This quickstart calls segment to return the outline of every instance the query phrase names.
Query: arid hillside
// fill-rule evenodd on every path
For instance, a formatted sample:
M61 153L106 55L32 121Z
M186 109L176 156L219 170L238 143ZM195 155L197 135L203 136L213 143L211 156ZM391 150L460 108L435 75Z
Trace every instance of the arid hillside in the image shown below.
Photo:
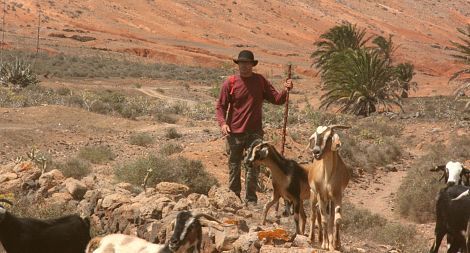
M93 54L94 50L108 50L141 56L152 61L190 65L219 66L227 63L241 48L248 48L254 51L262 63L258 70L267 73L278 73L282 65L290 62L297 66L299 74L315 75L309 56L313 49L313 43L321 34L334 25L346 21L367 29L369 35L393 35L396 43L400 45L396 53L397 60L415 63L417 75L415 79L421 85L417 95L449 94L452 90L446 84L449 76L457 69L449 55L449 40L458 40L457 28L470 22L470 2L466 0L444 1L431 0L421 1L392 1L388 0L374 1L284 0L263 1L253 0L233 1L211 0L206 1L126 0L107 1L75 0L39 1L18 0L7 2L5 20L5 42L11 47L35 49L39 9L41 11L40 48L55 53L71 51Z

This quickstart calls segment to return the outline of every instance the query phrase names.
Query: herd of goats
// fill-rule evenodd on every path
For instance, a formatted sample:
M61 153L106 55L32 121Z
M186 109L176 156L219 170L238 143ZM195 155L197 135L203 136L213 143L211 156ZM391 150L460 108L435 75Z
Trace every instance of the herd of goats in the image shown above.
M349 128L341 125L319 126L310 138L308 147L314 158L312 162L302 166L295 161L284 158L270 143L262 140L255 140L248 150L244 161L248 166L257 165L265 165L271 172L273 190L272 199L264 206L262 223L265 224L268 211L276 203L276 211L281 197L292 206L297 234L305 234L306 215L303 204L304 200L311 200L311 222L309 238L313 244L315 237L316 224L319 230L318 237L322 249L332 250L341 248L340 235L342 196L352 174L338 153L341 143L336 130ZM76 215L72 215L50 220L43 220L15 217L0 204L0 240L7 253L134 253L200 252L202 239L202 225L223 231L224 224L217 219L207 214L188 211L180 211L171 224L173 233L169 241L164 244L155 244L131 235L115 234L91 238L90 233L90 220ZM429 252L438 253L442 238L447 235L448 253L470 253L470 171L458 162L449 162L445 165L438 166L430 170L443 172L441 179L445 179L447 185L437 194L435 240ZM1 199L0 202L11 204L8 200Z

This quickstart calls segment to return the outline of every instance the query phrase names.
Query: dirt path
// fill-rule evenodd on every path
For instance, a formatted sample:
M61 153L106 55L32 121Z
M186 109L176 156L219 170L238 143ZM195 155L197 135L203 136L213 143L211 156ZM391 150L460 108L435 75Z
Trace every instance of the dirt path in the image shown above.
M148 87L144 87L137 89L137 90L143 93L148 96L157 98L168 101L173 102L184 102L191 106L195 105L198 103L196 101L188 100L189 99L177 98L164 95L152 88Z

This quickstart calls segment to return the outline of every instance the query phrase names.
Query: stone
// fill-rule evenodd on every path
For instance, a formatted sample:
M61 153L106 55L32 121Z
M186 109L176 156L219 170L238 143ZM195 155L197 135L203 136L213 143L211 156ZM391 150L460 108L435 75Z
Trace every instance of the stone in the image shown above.
M210 189L210 190L208 194L210 204L216 208L219 209L225 210L229 212L233 212L233 213L243 208L244 206L243 204L236 194L226 188L219 188L215 186Z
M224 231L215 231L215 241L216 249L219 251L230 250L234 247L232 245L240 236L237 226L229 226L225 227Z
M189 189L189 187L185 185L177 183L169 182L162 182L158 184L157 184L155 188L156 191L163 194L176 195L181 194L185 195L188 193Z
M250 252L257 253L261 247L261 245L258 239L257 232L254 232L250 233L242 234L233 244L233 251L236 252L241 252L245 253L246 252Z
M72 196L75 200L82 200L87 190L87 188L85 184L78 180L73 178L67 178L64 183L67 190Z
M18 178L18 175L16 173L10 172L6 172L8 173L4 173L0 175L0 183L2 183L13 180Z
M102 202L101 205L104 209L107 209L113 206L118 203L122 204L126 203L130 203L130 196L118 193L113 193L115 194L111 194L104 197Z

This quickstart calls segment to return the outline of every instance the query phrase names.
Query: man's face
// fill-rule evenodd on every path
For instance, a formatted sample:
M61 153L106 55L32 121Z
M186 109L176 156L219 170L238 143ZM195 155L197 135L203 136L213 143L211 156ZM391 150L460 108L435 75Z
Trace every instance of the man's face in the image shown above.
M253 67L253 62L247 62L239 61L238 63L240 75L243 77L248 77L252 75Z

